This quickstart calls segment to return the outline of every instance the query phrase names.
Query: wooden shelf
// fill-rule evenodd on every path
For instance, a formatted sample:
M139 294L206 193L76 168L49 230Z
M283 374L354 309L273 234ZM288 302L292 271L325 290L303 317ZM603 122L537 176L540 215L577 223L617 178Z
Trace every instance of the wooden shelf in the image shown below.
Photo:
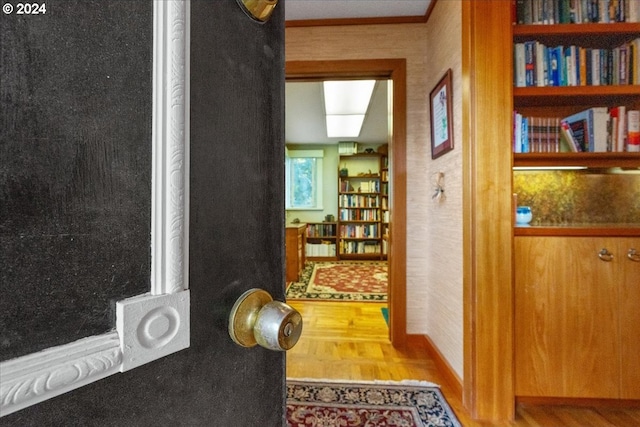
M635 168L640 168L640 153L616 153L612 152L602 153L535 153L513 154L513 167L534 167L538 166L542 167L583 166L593 168L608 168L612 167Z
M616 22L618 23L593 23L571 24L564 24L542 25L537 24L527 25L521 25L517 24L513 26L513 36L516 37L544 35L556 35L564 37L568 36L575 37L580 37L580 35L601 35L614 36L620 34L631 35L640 32L640 23Z
M592 47L601 47L614 46L626 42L640 34L640 23L587 23L583 24L532 25L513 25L513 36L514 42L519 42L529 40L535 38L545 43L554 44L567 44L567 38L570 37L570 43L574 44L585 43Z
M640 224L582 224L568 225L552 225L530 226L514 226L514 236L596 236L619 237L625 237L640 236Z
M625 104L637 101L640 96L640 85L603 85L601 86L557 86L535 87L514 87L513 91L514 105L516 108L526 106L540 106L551 105L555 106L596 105L616 105Z

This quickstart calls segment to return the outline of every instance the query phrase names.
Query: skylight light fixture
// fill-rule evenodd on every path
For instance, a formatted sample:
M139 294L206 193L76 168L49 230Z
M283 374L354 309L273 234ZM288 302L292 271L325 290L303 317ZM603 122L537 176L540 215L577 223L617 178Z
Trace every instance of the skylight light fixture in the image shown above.
M358 137L360 133L371 98L375 84L375 80L353 80L349 81L323 81L327 132L327 137Z

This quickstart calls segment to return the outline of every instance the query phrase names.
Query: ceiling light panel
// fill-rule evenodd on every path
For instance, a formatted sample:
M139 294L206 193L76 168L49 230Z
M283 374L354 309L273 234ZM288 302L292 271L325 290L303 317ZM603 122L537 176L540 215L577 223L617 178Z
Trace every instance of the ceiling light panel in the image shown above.
M375 84L375 80L354 80L352 81L325 81L323 84L324 88L325 108L326 115L347 114L366 114Z
M360 133L365 116L364 113L360 115L326 115L327 135L329 137L358 137Z

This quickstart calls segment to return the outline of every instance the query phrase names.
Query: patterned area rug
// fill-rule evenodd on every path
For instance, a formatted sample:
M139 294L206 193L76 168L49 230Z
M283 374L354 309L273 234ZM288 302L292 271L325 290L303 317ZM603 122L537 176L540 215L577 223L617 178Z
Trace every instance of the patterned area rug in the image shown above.
M287 427L335 427L384 426L423 427L429 426L448 427L462 427L437 386L429 383L413 381L401 382L343 382L289 379L287 383Z
M301 276L301 282L293 282L289 284L286 295L288 299L317 299L355 301L387 301L387 263L380 261L342 261L340 262L308 262Z

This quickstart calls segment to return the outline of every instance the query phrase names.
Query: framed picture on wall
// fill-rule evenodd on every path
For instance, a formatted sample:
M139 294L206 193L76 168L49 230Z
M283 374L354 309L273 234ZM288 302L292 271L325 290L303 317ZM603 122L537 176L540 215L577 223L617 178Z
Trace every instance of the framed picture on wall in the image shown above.
M452 103L453 99L452 88L452 72L449 68L430 93L430 109L431 131L431 146L432 160L453 149L453 124Z

